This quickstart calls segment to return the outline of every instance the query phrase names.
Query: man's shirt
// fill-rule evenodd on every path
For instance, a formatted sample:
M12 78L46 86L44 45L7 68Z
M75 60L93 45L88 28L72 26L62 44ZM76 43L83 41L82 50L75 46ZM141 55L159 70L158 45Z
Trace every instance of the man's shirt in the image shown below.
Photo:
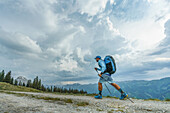
M99 68L96 69L102 72L100 73L104 73L106 69L106 65L104 61L101 59L98 61ZM110 75L107 71L105 74L109 74Z

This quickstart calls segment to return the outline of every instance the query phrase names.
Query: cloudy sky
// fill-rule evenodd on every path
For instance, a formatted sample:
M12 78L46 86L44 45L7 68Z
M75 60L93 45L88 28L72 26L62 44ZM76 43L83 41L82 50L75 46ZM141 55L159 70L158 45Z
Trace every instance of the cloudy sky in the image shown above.
M44 84L63 84L80 83L84 84L91 83L97 83L98 77L94 69L97 64L94 59L95 55L100 55L103 57L107 55L111 55L115 58L117 66L117 70L116 74L112 75L115 81L138 80L147 80L158 79L166 77L170 77L170 0L0 0L0 69L7 72L11 69L13 77L24 76L29 79L33 79L35 76L39 76L42 80Z

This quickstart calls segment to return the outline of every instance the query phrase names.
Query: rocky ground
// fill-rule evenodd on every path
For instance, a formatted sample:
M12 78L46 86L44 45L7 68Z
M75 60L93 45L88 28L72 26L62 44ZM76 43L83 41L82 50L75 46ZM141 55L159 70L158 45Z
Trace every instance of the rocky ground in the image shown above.
M106 97L101 100L97 100L95 99L91 96L83 96L65 95L46 93L39 93L21 92L17 92L1 91L0 94L0 113L8 112L11 113L35 113L33 112L40 113L78 113L76 112L83 113L134 113L170 113L170 102L160 101L150 101L133 99L134 103L133 103L128 100L120 100L112 98L106 98Z

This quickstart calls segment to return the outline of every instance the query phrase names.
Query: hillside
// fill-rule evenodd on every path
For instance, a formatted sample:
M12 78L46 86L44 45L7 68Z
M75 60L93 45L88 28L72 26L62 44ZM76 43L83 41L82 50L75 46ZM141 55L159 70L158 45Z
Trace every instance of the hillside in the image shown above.
M41 93L25 92L8 91L4 92L0 92L0 110L1 112L22 113L26 113L24 112L30 113L34 112L39 113L45 112L52 113L100 113L147 113L145 112L154 113L169 113L170 111L170 102L166 101L159 101L147 100L149 101L143 100L134 99L132 100L136 103L132 103L128 100L121 100L113 98L108 98L104 97L104 98L100 100L96 99L95 100L93 96L82 96L66 95L47 93Z
M157 98L158 99L163 100L169 98L170 100L170 77L169 77L158 80L154 80L148 81L140 80L130 81L116 82L118 85L128 93L130 97L141 99ZM63 87L69 88L82 89L86 90L89 93L98 93L97 86L98 88L97 84L87 84L83 85L79 84L73 84L69 85L64 85ZM108 84L107 85L112 92L112 95L110 95L108 91L107 90L103 84L104 89L103 94L103 95L108 96L106 95L114 96L119 97L120 95L118 91Z
M91 112L96 113L100 112L107 113L114 113L133 112L137 113L148 112L153 113L158 112L162 113L166 112L170 112L170 103L169 101L165 101L151 100L131 99L136 103L132 103L128 100L121 100L111 97L104 97L104 98L100 100L96 99L95 100L93 96L71 95L67 94L68 95L56 93L44 93L38 90L21 86L17 86L2 82L0 82L0 111L3 112L21 113L26 112L34 112L39 113L43 112L60 113L71 113L69 112L75 113L79 112L82 113Z
M38 90L35 89L22 86L18 86L12 85L8 83L2 82L0 82L0 90L4 90L15 91L30 92L40 92L42 91Z

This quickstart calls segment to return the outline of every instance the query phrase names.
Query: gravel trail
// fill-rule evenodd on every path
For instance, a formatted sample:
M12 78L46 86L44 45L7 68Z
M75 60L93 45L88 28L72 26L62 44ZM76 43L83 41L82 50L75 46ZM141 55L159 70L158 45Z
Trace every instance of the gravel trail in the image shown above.
M84 96L64 95L60 95L48 93L42 93L22 92L10 92L14 94L11 94L3 92L0 92L0 113L8 112L11 113L78 113L128 113L170 113L170 102L160 101L147 101L139 99L134 99L132 100L136 103L132 103L128 100L120 100L112 98L104 98L100 100L94 99L93 97L89 96ZM38 97L56 98L60 100L51 100L39 98ZM25 95L22 95L20 94L24 94ZM19 95L15 95L18 94L19 94Z

